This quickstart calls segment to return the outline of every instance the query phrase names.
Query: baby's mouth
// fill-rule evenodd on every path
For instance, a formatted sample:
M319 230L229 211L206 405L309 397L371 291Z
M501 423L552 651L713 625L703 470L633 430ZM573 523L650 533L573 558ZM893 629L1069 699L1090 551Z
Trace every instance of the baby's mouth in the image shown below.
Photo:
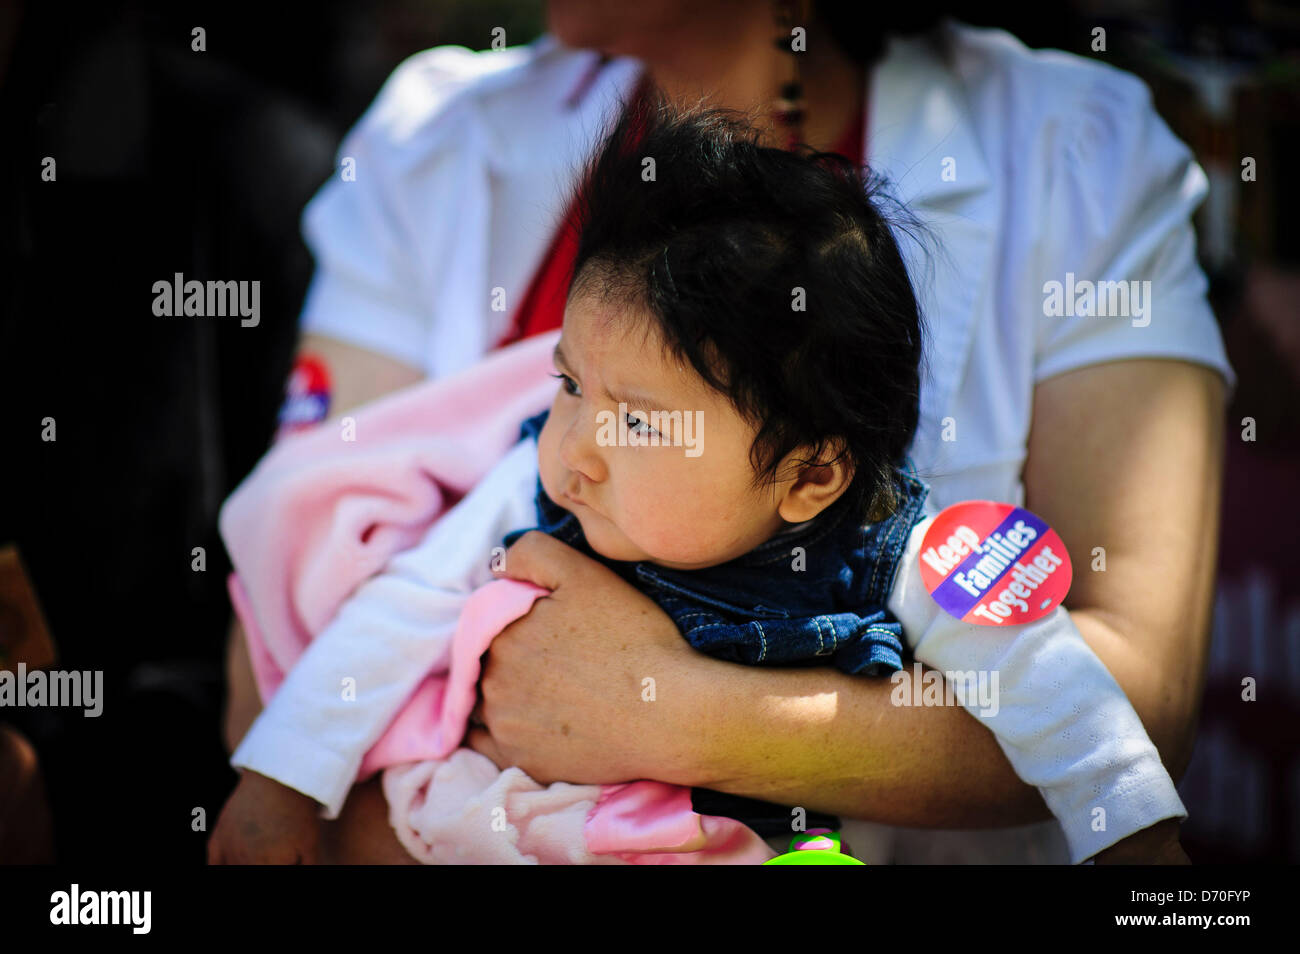
M564 502L564 506L580 518L587 515L602 516L601 512L581 497L567 490L560 491Z

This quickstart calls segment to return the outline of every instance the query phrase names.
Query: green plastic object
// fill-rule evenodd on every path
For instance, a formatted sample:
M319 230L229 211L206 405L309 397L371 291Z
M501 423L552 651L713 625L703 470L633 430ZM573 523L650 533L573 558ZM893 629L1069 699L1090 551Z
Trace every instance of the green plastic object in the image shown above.
M863 865L864 863L842 852L840 834L827 829L814 829L795 835L791 840L787 852L763 863L767 865L823 864L834 864Z

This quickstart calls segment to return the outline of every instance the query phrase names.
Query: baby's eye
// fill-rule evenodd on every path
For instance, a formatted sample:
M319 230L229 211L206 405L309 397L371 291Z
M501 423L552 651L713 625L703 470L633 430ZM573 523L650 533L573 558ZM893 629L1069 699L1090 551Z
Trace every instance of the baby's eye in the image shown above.
M629 430L647 436L658 435L658 431L650 426L647 421L638 418L630 414L624 414L625 420Z
M571 377L562 373L557 373L549 375L555 378L560 379L565 392L572 395L578 395L580 392L576 384Z

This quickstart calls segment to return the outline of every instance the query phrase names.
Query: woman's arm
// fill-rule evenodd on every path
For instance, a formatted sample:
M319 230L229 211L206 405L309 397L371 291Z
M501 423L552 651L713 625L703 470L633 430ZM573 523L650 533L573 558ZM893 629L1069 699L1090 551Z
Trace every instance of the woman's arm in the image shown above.
M655 603L600 564L542 533L529 533L507 552L504 575L528 579L554 591L494 639L482 682L482 717L489 730L472 732L468 744L501 766L517 765L538 781L609 783L645 777L907 826L986 827L1050 818L1038 792L1019 781L989 732L961 707L911 708L892 706L888 680L848 676L830 668L784 669L742 666L695 652Z
M518 764L540 780L602 782L647 776L894 824L918 827L998 827L1048 818L1040 796L1016 777L990 733L960 707L894 707L887 682L849 677L830 670L771 670L724 663L693 653L654 604L596 563L535 536L508 557L507 575L521 575L558 590L494 641L483 685L489 737L478 733L472 744L502 764ZM1060 533L1077 567L1068 606L1081 633L1125 690L1176 779L1189 757L1207 655L1222 470L1223 384L1212 370L1178 361L1131 360L1081 368L1046 380L1037 387L1025 480L1027 505ZM655 677L655 703L642 702L643 679ZM1093 548L1106 548L1106 571L1093 571Z
M1027 508L1043 516L1056 529L1073 557L1074 579L1067 603L1082 634L1126 691L1175 781L1180 779L1190 759L1207 666L1219 535L1224 449L1224 383L1210 368L1173 360L1130 360L1087 367L1050 378L1037 385L1025 478ZM1105 570L1095 569L1097 547L1105 548Z

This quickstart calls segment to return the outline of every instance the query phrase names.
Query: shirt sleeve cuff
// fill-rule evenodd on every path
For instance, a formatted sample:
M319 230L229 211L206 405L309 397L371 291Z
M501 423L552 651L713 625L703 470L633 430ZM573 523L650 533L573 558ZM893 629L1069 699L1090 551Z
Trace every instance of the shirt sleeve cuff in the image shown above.
M1155 755L1141 765L1141 776L1134 784L1094 797L1067 801L1058 793L1044 792L1044 796L1064 831L1072 864L1078 864L1131 835L1168 818L1186 818L1188 813L1166 771ZM1100 831L1094 827L1104 822L1104 826ZM1104 810L1104 816L1096 814L1098 809Z
M1073 340L1039 356L1035 368L1035 382L1089 365L1132 359L1153 358L1185 361L1210 367L1219 373L1225 383L1225 405L1231 401L1237 386L1237 376L1229 361L1218 323L1204 296L1187 296L1173 302L1161 302L1161 310L1177 317L1176 322L1164 317L1144 327L1132 327L1127 319L1090 317L1074 319L1052 319L1077 321L1086 332L1073 336Z
M255 723L231 758L231 765L237 768L250 769L314 799L322 805L322 817L329 821L337 818L355 777L357 769L336 753L320 746L307 737L274 725Z
M428 327L421 317L344 278L319 269L310 284L300 319L300 332L325 336L390 357L417 370L426 371L429 364L426 353Z

